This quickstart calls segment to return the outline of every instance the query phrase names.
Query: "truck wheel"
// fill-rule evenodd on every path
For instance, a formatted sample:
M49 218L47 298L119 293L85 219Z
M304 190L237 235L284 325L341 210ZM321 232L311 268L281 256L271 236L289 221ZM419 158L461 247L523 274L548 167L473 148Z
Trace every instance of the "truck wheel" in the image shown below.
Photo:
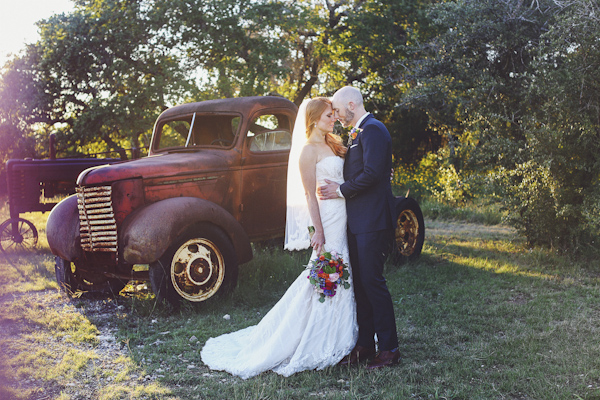
M424 242L425 232L425 226L422 212L416 200L410 198L398 197L396 205L396 211L398 216L395 229L395 242L392 254L393 260L397 266L416 259L420 256Z
M165 300L177 307L182 299L193 302L199 302L207 300L221 290L222 293L231 290L237 282L238 268L236 253L231 241L223 231L214 225L206 224L201 224L183 235L172 245L158 261L149 265L149 270L151 285L158 300Z
M117 278L109 278L103 275L90 276L79 274L75 263L75 270L72 263L59 257L55 257L55 273L57 282L61 291L67 295L72 296L77 292L104 293L111 294L117 296L127 283Z
M55 257L55 273L57 282L59 286L60 291L69 296L71 296L76 290L74 283L74 279L73 272L71 268L71 262L70 262L59 257Z

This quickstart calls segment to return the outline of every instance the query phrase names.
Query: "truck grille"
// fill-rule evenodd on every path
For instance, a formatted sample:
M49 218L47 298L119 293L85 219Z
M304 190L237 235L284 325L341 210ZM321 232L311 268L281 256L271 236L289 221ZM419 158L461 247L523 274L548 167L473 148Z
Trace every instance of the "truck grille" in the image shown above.
M77 187L77 192L80 226L81 247L86 251L97 252L117 252L117 228L111 198L111 186L101 186L99 187Z

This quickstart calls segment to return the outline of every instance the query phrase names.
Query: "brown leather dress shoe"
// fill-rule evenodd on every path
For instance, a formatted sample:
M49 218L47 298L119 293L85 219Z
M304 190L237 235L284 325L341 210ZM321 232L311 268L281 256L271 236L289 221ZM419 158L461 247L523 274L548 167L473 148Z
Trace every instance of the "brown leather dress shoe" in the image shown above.
M400 354L397 349L394 351L382 351L372 360L367 364L367 369L375 369L395 365L399 363L400 358Z
M346 365L352 365L357 364L368 359L372 357L377 353L374 347L364 347L357 344L352 351L339 362L339 365L345 366Z

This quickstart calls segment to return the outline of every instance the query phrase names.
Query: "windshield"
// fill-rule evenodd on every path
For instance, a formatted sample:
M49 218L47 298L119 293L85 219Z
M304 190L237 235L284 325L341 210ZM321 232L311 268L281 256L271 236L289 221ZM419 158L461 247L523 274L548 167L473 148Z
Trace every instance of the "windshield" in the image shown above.
M154 137L153 150L160 150L174 148L199 147L206 147L229 148L233 145L238 134L240 121L241 119L239 115L206 115L194 113L194 114L171 120L162 121L157 127Z

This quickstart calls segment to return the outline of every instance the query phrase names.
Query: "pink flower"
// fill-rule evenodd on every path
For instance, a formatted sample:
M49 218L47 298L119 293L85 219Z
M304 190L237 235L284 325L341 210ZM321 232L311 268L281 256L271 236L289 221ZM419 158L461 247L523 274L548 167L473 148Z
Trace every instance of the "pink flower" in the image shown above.
M332 282L336 282L339 278L340 277L338 273L331 273L333 274L329 274L329 281Z

